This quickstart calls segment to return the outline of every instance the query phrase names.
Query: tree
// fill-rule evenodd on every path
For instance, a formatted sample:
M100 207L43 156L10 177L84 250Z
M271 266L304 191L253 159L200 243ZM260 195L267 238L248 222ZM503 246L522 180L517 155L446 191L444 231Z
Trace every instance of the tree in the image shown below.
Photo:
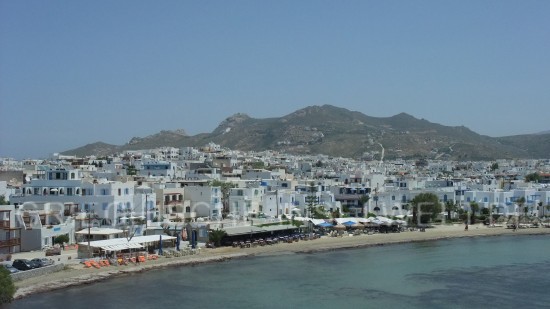
M424 222L426 223L436 218L438 214L442 211L442 207L438 197L432 193L421 193L414 198L411 202L413 206L413 223L418 222L418 213L421 213L420 219L420 223Z
M7 269L2 266L1 268L0 266L0 305L11 302L16 291L16 288L12 280L10 273Z
M367 204L370 199L370 196L366 194L364 195L363 195L359 198L359 202L361 206L364 210L365 205ZM367 211L364 212L365 214L368 213L368 208Z
M315 210L315 204L317 200L316 194L317 190L317 187L316 187L314 182L310 182L308 189L308 196L306 196L305 201L306 202L308 211L310 215L314 215L313 214Z
M535 172L536 173L529 174L525 176L525 181L528 182L539 182L541 178L539 174Z
M491 166L491 171L494 171L498 169L499 167L498 163L494 162L496 163L493 163Z
M9 205L9 203L6 199L4 195L0 195L0 205Z
M221 246L221 242L224 237L228 235L227 234L224 229L217 229L215 230L210 230L208 235L209 237L209 241L213 243L214 243L214 245L218 247Z
M473 201L471 202L470 203L470 208L471 212L470 217L471 224L475 224L475 215L479 210L479 204L477 202Z
M131 176L132 175L137 175L137 170L135 166L133 165L128 165L126 169L127 171L127 175Z
M222 211L222 215L226 216L229 212L229 197L230 189L236 187L236 185L229 182L225 182L217 180L214 180L209 184L213 187L220 187L221 193L222 193L222 197L221 198L223 207Z
M447 220L451 221L452 220L451 213L457 210L457 206L455 202L452 200L447 200L449 201L445 202L445 209L447 213Z
M524 204L525 204L525 198L523 197L521 197L516 200L516 204L518 205L518 216L522 215L520 213L522 209Z
M57 244L61 244L68 243L69 241L69 236L67 235L61 235L57 236L54 240L54 243Z

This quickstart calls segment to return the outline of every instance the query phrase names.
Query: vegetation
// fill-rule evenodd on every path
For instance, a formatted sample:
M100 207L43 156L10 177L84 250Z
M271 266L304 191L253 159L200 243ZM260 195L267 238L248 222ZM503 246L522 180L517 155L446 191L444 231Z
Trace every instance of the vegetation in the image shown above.
M475 224L476 220L475 219L475 215L479 210L479 205L477 202L473 201L471 202L470 203L470 220L471 224Z
M436 219L437 215L442 211L442 207L437 196L432 193L421 193L414 198L411 202L413 206L413 224L416 224L418 221L418 215L420 212L420 223L427 223Z
M13 282L9 271L3 267L0 267L0 305L11 302L16 291L16 288Z
M209 233L209 241L213 243L214 243L214 245L218 247L221 246L221 242L224 237L228 235L227 234L224 229L218 229L214 230L210 230Z
M236 187L236 185L229 182L225 182L217 180L214 180L210 182L210 186L215 187L219 187L223 196L221 198L223 207L222 212L222 216L226 216L229 212L229 197L230 189Z
M454 201L450 200L449 199L446 203L445 201L445 209L447 213L447 220L451 221L452 220L452 216L451 213L457 211L457 207L458 208Z
M315 204L317 200L316 194L317 188L314 182L310 182L308 189L308 196L306 196L305 201L307 205L307 210L310 216L314 215L315 209Z
M541 179L540 174L536 173L529 174L525 176L525 181L528 182L537 182L537 184L540 180Z
M494 162L496 163L493 163L491 166L491 171L494 171L498 169L499 167L498 163Z
M9 205L9 202L6 200L4 195L0 195L0 205Z
M69 236L65 234L66 235L60 235L55 238L54 241L55 244L60 244L69 243Z
M523 209L523 205L524 205L526 201L524 197L521 197L516 200L516 204L518 205L518 215L521 216L521 212ZM527 209L525 209L525 214L527 213Z
M132 175L130 176L137 175L137 170L135 166L133 165L128 165L126 169L127 171L127 175Z

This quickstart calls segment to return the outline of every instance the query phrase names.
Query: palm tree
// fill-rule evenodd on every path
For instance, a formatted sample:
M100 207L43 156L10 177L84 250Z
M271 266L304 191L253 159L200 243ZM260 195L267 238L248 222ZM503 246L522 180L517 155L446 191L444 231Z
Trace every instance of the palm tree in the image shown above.
M210 230L208 235L209 239L210 243L211 242L217 247L221 246L221 243L222 239L228 234L222 229L218 229L214 230Z
M518 216L520 216L520 212L522 208L525 203L525 198L523 197L521 197L516 200L516 204L518 205Z
M452 212L456 211L457 207L456 203L454 201L450 200L449 199L446 203L445 201L445 209L447 212L447 218L450 222L452 220L451 216L451 212Z

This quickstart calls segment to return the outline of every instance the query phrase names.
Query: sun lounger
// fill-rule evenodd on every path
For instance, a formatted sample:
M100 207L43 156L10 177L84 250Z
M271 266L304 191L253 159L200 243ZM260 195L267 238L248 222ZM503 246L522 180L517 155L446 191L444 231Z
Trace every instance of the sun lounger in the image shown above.
M96 268L98 269L101 268L101 264L100 266L99 263L95 261L90 261L91 265Z

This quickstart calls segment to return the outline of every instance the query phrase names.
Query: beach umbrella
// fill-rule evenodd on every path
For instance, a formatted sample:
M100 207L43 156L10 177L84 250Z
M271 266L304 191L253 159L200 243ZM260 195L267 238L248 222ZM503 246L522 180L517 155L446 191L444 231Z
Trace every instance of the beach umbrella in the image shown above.
M325 227L332 227L333 225L327 222L323 222L323 223L318 224L318 226Z
M163 252L162 247L162 235L160 235L159 242L159 255L162 255Z
M353 221L348 221L341 224L344 224L342 225L348 226L352 226L356 223Z

